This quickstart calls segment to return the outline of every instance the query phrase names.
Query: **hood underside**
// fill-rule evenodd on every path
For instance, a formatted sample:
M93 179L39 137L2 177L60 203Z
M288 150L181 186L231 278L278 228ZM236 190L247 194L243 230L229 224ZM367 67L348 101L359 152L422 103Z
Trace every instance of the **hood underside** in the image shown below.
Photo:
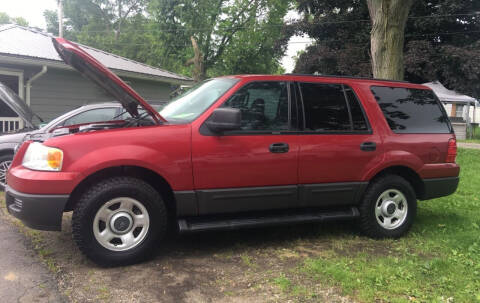
M125 110L134 117L139 117L139 107L142 108L158 123L167 121L139 95L127 84L110 70L77 45L63 38L53 38L53 43L57 51L64 62L71 66L87 78L94 82L101 87L121 103Z
M3 103L14 112L21 118L25 121L27 127L34 128L32 121L35 116L36 116L27 104L13 91L9 87L4 84L0 82L0 102L5 102Z

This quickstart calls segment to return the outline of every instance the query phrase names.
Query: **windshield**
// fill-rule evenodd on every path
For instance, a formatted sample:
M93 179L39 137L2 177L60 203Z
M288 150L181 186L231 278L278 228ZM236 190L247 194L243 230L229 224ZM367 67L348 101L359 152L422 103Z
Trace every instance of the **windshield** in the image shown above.
M238 79L230 78L219 78L215 79L206 80L196 85L183 94L173 99L164 109L160 111L160 115L169 121L174 121L191 122L207 109L236 83L238 82Z

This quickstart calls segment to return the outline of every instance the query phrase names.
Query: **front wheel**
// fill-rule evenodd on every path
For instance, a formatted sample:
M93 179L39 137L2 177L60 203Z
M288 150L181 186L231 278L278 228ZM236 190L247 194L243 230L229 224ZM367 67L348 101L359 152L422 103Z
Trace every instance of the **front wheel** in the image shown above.
M375 238L398 238L405 234L410 228L415 218L417 205L415 192L409 182L397 175L386 175L374 181L369 186L364 196L364 198L360 206L360 224L363 231L366 235Z
M159 193L148 184L141 180L129 177L116 177L101 182L91 188L84 193L75 207L72 219L72 227L74 239L80 249L85 255L98 264L107 266L131 264L142 261L153 254L158 240L164 236L167 223L167 215L165 205Z

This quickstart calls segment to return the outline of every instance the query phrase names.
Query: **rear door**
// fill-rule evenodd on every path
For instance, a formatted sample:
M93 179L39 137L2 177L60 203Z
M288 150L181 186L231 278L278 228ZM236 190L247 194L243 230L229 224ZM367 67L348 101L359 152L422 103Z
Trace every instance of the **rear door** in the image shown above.
M193 130L192 139L192 157L194 180L200 214L223 213L245 211L288 208L297 206L298 197L297 186L298 137L292 128L292 119L289 94L289 83L280 81L256 81L245 84L220 106L240 109L242 113L241 129L225 132L221 135L210 133L204 123L198 131Z
M347 85L339 83L304 83L297 83L296 92L299 107L303 113L303 126L299 138L299 163L300 205L305 206L321 207L328 206L351 205L356 201L366 184L361 179L363 174L370 168L380 161L382 145L380 136L373 131L367 118L364 109L353 88Z
M444 176L435 164L446 162L448 149L448 143L450 139L454 138L453 129L443 107L433 91L425 87L412 85L412 87L371 86L370 91L382 112L388 125L387 129L390 133L385 140L385 152L401 152L410 155L414 155L418 166L413 168L418 171L422 178L435 178ZM444 173L449 170L443 170Z

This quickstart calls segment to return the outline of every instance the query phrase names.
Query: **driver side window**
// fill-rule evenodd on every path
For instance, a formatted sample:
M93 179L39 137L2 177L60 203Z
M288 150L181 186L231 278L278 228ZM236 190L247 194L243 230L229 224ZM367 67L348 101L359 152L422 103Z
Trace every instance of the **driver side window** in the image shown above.
M241 110L242 117L241 124L241 130L246 131L276 131L289 129L288 112L289 111L288 98L287 83L283 82L253 82L246 85L240 89L221 106L226 107L237 108Z

